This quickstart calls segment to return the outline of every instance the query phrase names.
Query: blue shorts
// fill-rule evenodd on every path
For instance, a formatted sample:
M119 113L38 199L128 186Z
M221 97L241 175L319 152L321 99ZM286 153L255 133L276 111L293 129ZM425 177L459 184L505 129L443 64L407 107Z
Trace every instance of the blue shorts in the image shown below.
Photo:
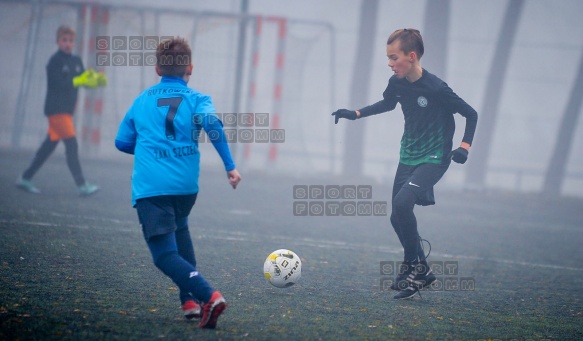
M413 191L417 198L416 204L424 206L435 204L435 200L433 188L437 182L441 179L449 167L450 163L442 164L433 164L407 165L399 163L395 177L392 198L394 199L398 192L403 188L407 188Z
M177 221L187 217L195 203L197 194L191 195L169 195L144 198L136 200L135 206L142 229L144 237L148 242L150 238L157 236L175 232L177 228Z

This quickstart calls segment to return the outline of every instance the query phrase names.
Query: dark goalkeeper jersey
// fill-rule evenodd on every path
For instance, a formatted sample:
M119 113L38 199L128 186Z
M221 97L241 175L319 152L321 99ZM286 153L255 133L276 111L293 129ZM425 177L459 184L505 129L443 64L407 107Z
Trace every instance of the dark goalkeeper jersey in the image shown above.
M59 50L51 57L46 67L47 73L47 92L44 110L47 116L60 113L68 113L73 114L77 99L78 89L73 86L73 78L84 72L84 68L80 57Z
M400 79L395 76L390 77L387 87L383 94L383 100L360 110L362 117L378 114L395 109L397 103L401 104L405 122L400 151L400 162L409 165L416 165L424 163L430 163L439 164L449 162L447 155L451 152L453 143L452 141L455 129L455 121L453 116L456 112L466 118L465 132L462 141L471 145L476 127L477 121L477 112L463 100L453 92L447 84L436 76L423 69L422 75L420 79L412 83L404 78Z

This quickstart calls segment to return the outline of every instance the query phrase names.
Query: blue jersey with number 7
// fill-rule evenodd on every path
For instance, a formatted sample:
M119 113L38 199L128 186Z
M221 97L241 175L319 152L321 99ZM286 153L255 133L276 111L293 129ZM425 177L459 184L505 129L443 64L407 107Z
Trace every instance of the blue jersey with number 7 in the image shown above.
M222 124L215 113L215 109L210 97L187 87L186 82L181 78L164 76L160 83L142 92L136 99L126 114L120 125L115 142L116 147L121 151L135 155L132 179L132 202L134 206L137 199L163 195L182 195L198 193L198 185L200 156L198 143L200 132L204 129L212 143L222 159L226 172L235 169Z

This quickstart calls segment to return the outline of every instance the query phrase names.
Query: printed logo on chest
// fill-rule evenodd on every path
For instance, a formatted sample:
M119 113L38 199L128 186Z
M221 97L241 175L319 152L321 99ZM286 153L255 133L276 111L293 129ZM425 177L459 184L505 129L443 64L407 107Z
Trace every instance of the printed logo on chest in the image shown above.
M427 107L428 103L428 99L423 96L419 96L417 99L417 104L421 107Z

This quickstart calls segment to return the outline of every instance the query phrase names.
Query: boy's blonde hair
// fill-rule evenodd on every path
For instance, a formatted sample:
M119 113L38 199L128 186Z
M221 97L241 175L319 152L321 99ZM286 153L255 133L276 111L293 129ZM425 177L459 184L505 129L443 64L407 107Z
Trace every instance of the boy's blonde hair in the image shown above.
M75 31L70 27L66 25L62 25L57 29L56 36L57 41L59 40L61 36L66 35L71 35L75 36Z
M160 42L156 50L156 62L161 76L173 76L182 77L186 72L188 67L191 63L191 48L184 38L177 37Z
M393 32L389 37L387 41L387 45L389 45L395 41L400 39L401 45L401 50L406 54L412 51L416 53L418 59L421 59L424 53L424 46L422 38L419 30L408 28L403 29L399 29Z

